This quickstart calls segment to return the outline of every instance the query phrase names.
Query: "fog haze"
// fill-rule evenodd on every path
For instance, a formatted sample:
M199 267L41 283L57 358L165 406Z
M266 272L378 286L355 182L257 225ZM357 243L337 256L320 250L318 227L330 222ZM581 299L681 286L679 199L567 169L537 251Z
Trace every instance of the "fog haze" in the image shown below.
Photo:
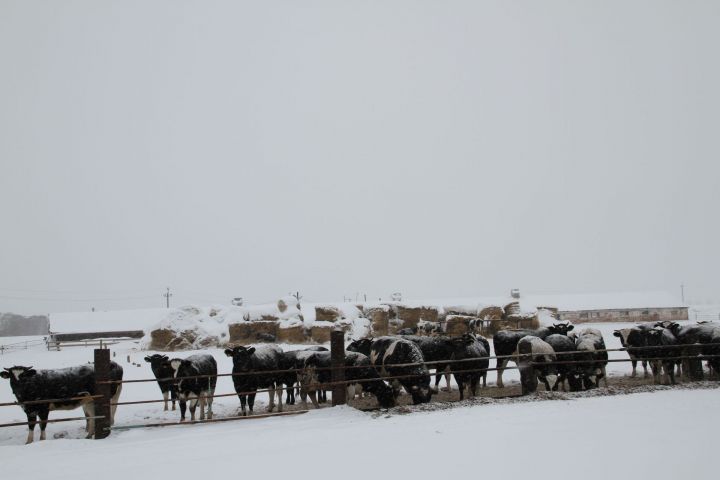
M240 295L251 303L271 301L297 290L308 300L335 301L360 293L374 299L399 291L408 298L503 294L514 288L541 293L660 290L679 294L682 281L691 302L720 302L719 208L720 3L708 1L509 2L335 1L284 2L190 1L95 1L33 2L4 0L0 12L0 311L25 313L162 306L165 286L172 287L172 303L223 302Z

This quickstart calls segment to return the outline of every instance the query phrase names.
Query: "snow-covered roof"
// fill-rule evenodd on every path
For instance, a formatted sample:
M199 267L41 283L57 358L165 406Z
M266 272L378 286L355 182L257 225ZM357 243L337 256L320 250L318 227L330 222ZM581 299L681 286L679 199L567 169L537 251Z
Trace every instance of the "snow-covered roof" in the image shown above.
M49 330L54 333L78 333L93 332L146 330L166 318L172 309L157 308L153 309L119 310L113 311L78 312L58 313L51 313L49 319Z

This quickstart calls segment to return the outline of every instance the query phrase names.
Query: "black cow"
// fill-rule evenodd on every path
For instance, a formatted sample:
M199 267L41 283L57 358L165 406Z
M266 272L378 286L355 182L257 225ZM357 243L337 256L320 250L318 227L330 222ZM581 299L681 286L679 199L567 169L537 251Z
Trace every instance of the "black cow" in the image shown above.
M285 373L277 373L281 368L283 360L283 351L275 345L263 345L256 348L240 346L225 350L225 354L233 359L233 381L236 392L240 400L242 415L247 417L246 406L246 399L250 414L252 414L257 389L268 389L269 399L268 412L272 412L275 407L275 393L278 398L278 411L283 412L282 394L284 377Z
M627 349L627 352L631 360L632 370L631 377L636 377L636 370L637 364L639 360L641 361L644 371L644 377L648 376L647 360L642 359L640 360L636 351L631 350L630 346L628 344L628 336L632 330L631 328L624 328L626 329L615 330L613 334L614 336L619 338L621 343L622 347Z
M598 329L586 328L581 331L576 337L575 344L576 352L575 357L576 361L582 362L575 371L581 375L583 386L586 390L592 388L599 386L600 380L604 380L605 387L607 387L606 367L608 362L608 355L602 334Z
M379 405L383 408L390 408L395 406L395 396L392 388L386 384L373 366L367 356L359 352L345 351L345 367L353 367L345 370L345 381L361 384L363 390L372 394L377 398ZM303 370L300 376L301 388L301 401L306 409L306 399L308 394L314 406L318 408L316 393L326 389L325 384L331 382L331 352L313 352L303 361ZM349 382L348 386L353 385Z
M86 419L87 438L91 438L95 432L95 421L91 417L95 416L94 401L91 397L96 393L95 373L93 364L88 364L75 367L49 370L36 370L32 367L16 366L6 368L0 373L0 377L9 379L11 388L18 402L23 403L22 407L27 416L29 431L26 443L32 443L34 429L38 416L40 420L40 440L46 440L45 431L50 411L59 410L72 410L82 406ZM110 366L109 379L117 381L122 380L124 370L117 363L111 362ZM114 382L111 386L111 402L116 404L122 389L122 384ZM48 403L35 403L25 404L25 402L54 399L67 399L76 397L86 397L88 399L70 400ZM114 404L111 408L111 414L110 425L114 424L114 418L116 407Z
M517 346L520 339L526 336L531 336L543 339L552 334L566 335L575 327L570 324L559 323L548 327L542 327L536 330L528 329L502 330L496 333L493 337L494 354L498 357L496 361L497 367L497 388L504 388L502 377L505 368L510 360L517 362L514 358L510 358L517 349Z
M354 349L363 349L370 345L370 361L380 371L381 375L402 378L393 379L392 383L396 396L399 392L400 384L412 396L414 404L425 403L429 402L432 394L438 391L430 387L430 376L420 349L416 344L402 337L391 337L387 336L374 339L366 339L350 343L347 349L351 351L358 351L365 354L364 351ZM410 363L414 365L406 366L397 366Z
M282 370L290 370L286 373L282 374L281 382L286 386L286 398L285 403L288 405L295 405L295 384L299 381L299 376L297 370L303 367L305 359L315 352L328 351L327 347L319 346L312 346L307 348L299 350L295 350L283 352L281 367Z
M181 422L185 420L186 402L189 402L191 421L195 421L195 411L198 404L200 409L199 420L205 420L205 408L207 404L207 418L212 419L213 415L212 408L213 398L217 380L217 362L210 354L196 354L183 359L172 359L170 363L176 380L180 406Z
M529 335L521 338L518 342L515 354L518 358L517 362L519 369L521 380L522 394L525 395L536 391L539 379L545 386L547 391L551 390L551 385L556 385L557 381L557 375L556 356L552 347L546 342L538 337Z
M464 400L464 392L465 386L469 386L469 396L474 397L477 393L477 389L480 379L486 376L489 365L489 345L486 339L470 334L466 334L451 339L453 349L450 366L450 371L453 375L458 386L460 395L460 400ZM458 362L451 361L456 359Z
M549 344L555 352L558 364L557 367L558 379L552 390L556 391L561 384L563 391L566 391L565 383L568 382L570 392L582 390L582 383L577 364L571 363L559 363L562 362L577 362L575 341L567 336L558 334L553 334L545 337L545 342Z
M146 362L150 363L152 371L156 379L164 400L164 411L168 411L168 398L171 397L172 405L172 411L176 410L177 392L177 388L173 379L174 375L174 371L170 364L170 358L165 355L155 354L144 358Z
M646 338L646 345L649 347L659 347L657 348L648 348L646 353L650 361L655 383L657 384L664 383L662 377L667 375L669 384L675 384L675 366L677 362L676 358L681 355L681 349L677 347L678 341L674 335L669 329L658 326L645 332Z

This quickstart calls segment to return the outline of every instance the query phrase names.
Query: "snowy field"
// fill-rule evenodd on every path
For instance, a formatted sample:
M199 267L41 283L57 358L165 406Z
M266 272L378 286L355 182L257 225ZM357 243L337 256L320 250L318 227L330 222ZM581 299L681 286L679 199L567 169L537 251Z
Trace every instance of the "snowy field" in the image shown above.
M113 464L107 478L119 478L156 471L168 475L239 469L248 475L288 469L290 474L303 478L325 473L330 465L339 464L344 477L359 478L387 468L397 472L422 473L424 478L441 473L518 476L529 471L543 478L575 477L580 470L584 478L602 478L613 472L625 478L677 478L680 471L687 478L709 478L712 469L707 467L712 427L720 425L717 406L720 390L681 390L618 396L502 405L482 405L408 415L378 416L348 408L325 408L298 416L204 425L116 431L104 441L84 440L84 421L47 425L48 441L25 446L26 427L0 428L0 460L9 477L41 478L51 464L53 471L78 478L90 478L96 465ZM92 361L92 348L70 347L57 352L38 347L0 355L0 367L29 364L37 368L58 368ZM143 357L154 352L140 351L137 342L129 341L112 346L113 359L124 367L125 379L152 378L152 372ZM162 403L118 407L116 425L178 421L179 411L162 412ZM130 401L162 398L155 383L125 384L120 401ZM216 398L214 406L216 417L235 416L239 405L237 397ZM593 327L602 330L609 349L621 347L611 331L633 324L582 324L575 328ZM0 407L0 423L27 421L20 407ZM233 362L219 349L211 349L221 373L230 373ZM630 374L630 363L610 363L607 368L611 378ZM0 382L0 402L15 401L7 381ZM230 376L218 379L217 394L233 392ZM82 415L81 409L68 412L53 412L50 419ZM504 378L509 386L518 382L517 370L508 370ZM255 412L262 413L267 401L267 394L259 394ZM179 462L157 461L171 452ZM494 388L496 372L488 373L489 388ZM610 358L627 358L624 352L610 352ZM435 460L420 461L419 455L432 456ZM304 347L283 345L284 350ZM187 356L191 352L180 352L172 355ZM119 462L119 451L127 461Z

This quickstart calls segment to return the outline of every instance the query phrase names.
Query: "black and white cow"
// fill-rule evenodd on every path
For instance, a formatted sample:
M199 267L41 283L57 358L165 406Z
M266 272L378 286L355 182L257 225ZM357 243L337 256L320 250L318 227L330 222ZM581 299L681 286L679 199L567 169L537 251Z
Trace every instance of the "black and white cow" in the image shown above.
M459 337L452 338L453 351L451 356L450 371L453 375L458 386L460 395L460 400L464 400L464 392L465 386L469 386L469 396L474 397L477 393L477 389L480 379L486 376L489 365L489 344L484 337L479 337L472 334L465 334ZM483 381L485 387L487 382Z
M577 362L575 341L567 336L558 334L553 334L545 337L545 342L551 346L556 354L558 379L556 384L552 386L552 390L558 390L559 386L562 386L562 390L566 392L566 382L571 392L582 390L582 385L581 376L578 372L578 368L577 364L571 363L559 363L562 362Z
M146 357L143 359L151 365L151 369L156 379L164 400L164 411L168 411L168 398L171 397L172 405L172 411L176 410L177 390L174 379L175 373L170 363L170 359L167 355L156 354Z
M538 379L545 385L547 391L551 390L551 386L557 384L557 368L555 364L556 356L552 347L546 342L538 337L529 335L523 337L518 341L515 353L518 359L517 362L519 368L521 380L522 394L525 395L537 391Z
M627 352L631 360L632 370L631 377L637 377L636 369L638 361L641 361L644 372L644 377L648 376L647 360L640 360L637 355L637 351L632 351L628 344L628 337L633 329L629 328L615 330L613 334L614 336L619 338L621 343L622 347L627 349Z
M420 348L414 343L402 337L393 337L387 336L374 339L369 339L353 342L347 347L348 351L357 351L366 354L362 351L353 349L364 349L370 343L370 361L380 372L382 376L402 378L393 379L392 384L397 397L401 384L412 397L414 404L425 403L429 402L433 393L438 391L430 386L430 374L424 363L424 359ZM407 366L399 366L403 364L414 364Z
M249 408L249 414L252 414L257 389L268 389L269 399L268 412L272 412L275 407L275 393L278 398L278 411L283 412L282 397L284 374L276 372L281 369L283 358L283 351L275 345L262 345L257 347L249 347L239 346L225 350L225 354L233 359L233 379L234 387L240 401L242 415L247 417L246 402Z
M354 382L362 386L363 391L373 394L382 408L390 408L395 406L395 396L392 388L385 383L366 355L358 352L345 351L345 366L349 368L345 372L345 378L347 382ZM314 406L318 409L317 392L328 389L325 385L331 381L331 352L313 352L304 361L302 372L300 376L301 388L301 400L306 409L306 399L309 395ZM349 383L348 387L355 384Z
M716 377L720 371L720 358L714 355L720 355L720 324L711 322L689 325L681 326L676 323L669 326L669 329L674 335L681 346L679 350L680 355L687 357L698 357L696 358L684 358L682 361L683 369L683 375L688 376L694 380L699 380L703 378L701 359L698 355L707 355L712 357L707 358L708 365Z
M288 370L288 372L282 375L281 381L286 387L286 398L285 403L288 405L295 405L295 385L299 380L299 376L297 371L303 367L305 359L315 352L329 351L326 347L320 346L312 346L304 349L288 351L283 352L281 363L281 370Z
M497 365L497 388L504 388L502 377L505 368L510 361L516 361L511 357L517 349L517 346L520 339L526 336L531 336L543 339L552 334L566 335L575 327L570 324L558 323L548 327L542 327L536 330L530 329L500 330L493 337L494 354L498 357L496 361Z
M195 410L199 403L200 411L199 420L205 420L205 409L207 405L207 418L212 419L213 415L212 408L213 398L217 381L217 363L212 355L204 354L196 354L183 359L176 358L169 361L174 373L174 377L177 383L181 417L181 422L185 421L186 405L189 401L189 408L191 416L191 421L195 421Z
M589 389L599 386L600 380L604 380L605 388L607 385L606 367L608 362L608 355L602 334L599 330L591 328L585 328L576 335L575 340L576 355L575 355L576 361L583 362L578 365L577 371L581 376L584 389Z
M403 335L404 338L413 342L420 348L425 362L439 362L451 359L455 349L455 345L451 337L445 336L429 336ZM446 390L451 391L449 364L445 363L434 363L427 367L435 370L435 388L437 388L444 373L446 382Z
M87 438L91 438L95 432L95 420L90 417L95 416L94 401L91 397L96 393L95 373L93 364L88 364L75 367L47 370L36 370L32 367L16 366L6 368L0 373L0 377L10 380L10 385L13 393L25 412L28 420L29 431L26 443L31 443L33 439L34 428L39 419L41 435L39 440L45 440L46 436L45 431L50 411L61 410L73 410L81 406L87 419L86 424ZM123 376L123 368L115 362L111 362L109 376L110 380L119 381ZM122 389L122 384L114 382L111 386L111 402L116 404ZM43 400L76 398L74 397L87 397L87 399L71 400L48 403L30 403ZM114 424L114 418L116 407L114 404L111 408L111 414L110 425Z

